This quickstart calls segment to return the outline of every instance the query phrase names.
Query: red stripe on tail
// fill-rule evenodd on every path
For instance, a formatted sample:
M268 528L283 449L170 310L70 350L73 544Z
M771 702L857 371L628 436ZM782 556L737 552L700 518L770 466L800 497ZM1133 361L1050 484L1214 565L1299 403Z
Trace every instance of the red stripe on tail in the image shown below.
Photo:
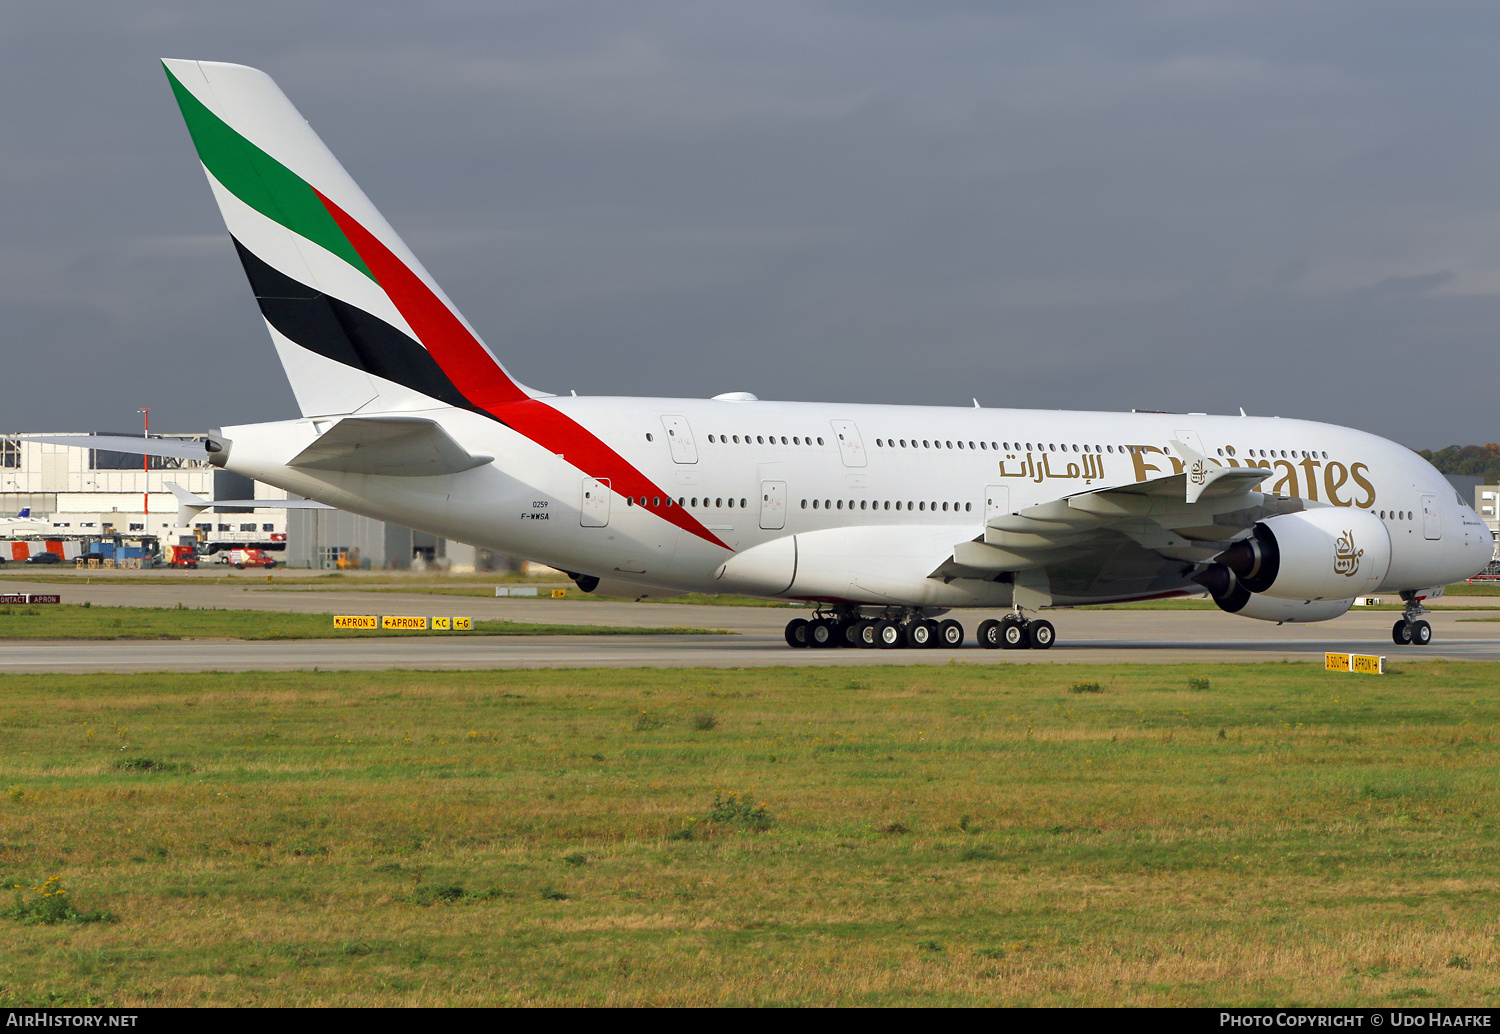
M609 480L614 491L622 496L670 499L664 491L596 436L565 415L522 391L454 313L411 269L365 228L320 192L321 200L413 332L458 389L469 400L521 434L594 478ZM730 548L698 521L689 511L675 505L649 509L677 527L724 549Z

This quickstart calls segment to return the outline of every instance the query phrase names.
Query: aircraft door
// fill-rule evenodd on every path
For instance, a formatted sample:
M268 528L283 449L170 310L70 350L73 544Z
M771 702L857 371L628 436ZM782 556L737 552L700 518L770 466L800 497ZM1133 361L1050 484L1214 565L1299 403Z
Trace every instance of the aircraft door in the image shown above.
M786 506L786 483L778 481L761 481L762 499L760 517L760 528L768 530L779 530L785 528Z
M985 488L985 519L986 523L995 517L1010 514L1009 499L1009 486L1003 485L990 485Z
M672 458L675 463L684 464L694 464L699 461L694 440L689 423L683 415L662 415L661 420L666 432Z
M1421 495L1421 502L1424 537L1428 540L1440 540L1442 536L1442 525L1437 495Z
M852 421L842 420L832 420L830 422L838 443L843 464L848 467L866 467L866 454L857 427Z
M610 512L610 498L612 494L611 482L607 479L586 478L583 479L580 513L580 522L583 527L608 527Z

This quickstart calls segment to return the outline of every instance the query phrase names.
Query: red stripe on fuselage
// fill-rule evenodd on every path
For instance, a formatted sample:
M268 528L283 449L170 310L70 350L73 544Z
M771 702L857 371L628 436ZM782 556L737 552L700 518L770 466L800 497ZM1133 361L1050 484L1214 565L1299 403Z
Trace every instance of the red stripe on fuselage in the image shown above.
M666 501L671 497L589 430L543 402L529 397L518 387L449 307L403 262L365 228L320 192L321 200L406 322L461 393L472 403L592 477L608 480L615 494ZM670 523L719 547L730 548L682 507L675 505L647 508Z

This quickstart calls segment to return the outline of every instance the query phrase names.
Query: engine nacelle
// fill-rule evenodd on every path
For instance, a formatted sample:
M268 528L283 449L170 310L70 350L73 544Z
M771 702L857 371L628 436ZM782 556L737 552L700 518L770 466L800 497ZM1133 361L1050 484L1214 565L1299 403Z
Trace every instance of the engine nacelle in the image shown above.
M1267 621L1299 623L1325 621L1340 617L1350 609L1354 599L1328 600L1292 600L1261 595L1247 594L1243 602L1229 598L1221 599L1216 596L1215 601L1224 611L1244 617Z
M1237 584L1250 593L1297 601L1344 601L1374 589L1384 579L1391 562L1391 539L1383 522L1366 511L1340 507L1326 507L1272 517L1255 525L1251 537L1235 543L1215 559L1236 576Z

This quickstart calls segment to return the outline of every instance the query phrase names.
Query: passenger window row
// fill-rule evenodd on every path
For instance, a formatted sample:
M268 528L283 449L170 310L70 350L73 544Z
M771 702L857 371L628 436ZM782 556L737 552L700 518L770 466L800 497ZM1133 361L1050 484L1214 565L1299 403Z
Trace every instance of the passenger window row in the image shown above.
M888 501L848 500L835 500L801 499L801 509L828 509L891 510L902 511L903 501ZM950 511L950 502L905 501L904 508L909 511ZM952 502L950 512L972 512L972 503Z

